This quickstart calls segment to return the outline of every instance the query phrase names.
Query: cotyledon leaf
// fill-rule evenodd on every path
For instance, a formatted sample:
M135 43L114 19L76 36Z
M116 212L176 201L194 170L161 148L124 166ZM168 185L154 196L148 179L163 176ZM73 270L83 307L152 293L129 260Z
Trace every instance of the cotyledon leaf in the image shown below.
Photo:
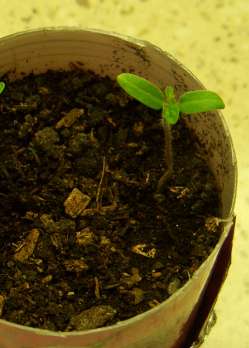
M143 78L134 74L128 73L122 73L117 76L117 81L120 86L131 96L145 105L155 110L159 110L163 108L164 94L157 86Z
M214 92L206 90L200 90L196 91L190 91L185 93L179 98L179 102L180 112L187 113L191 113L204 112L213 110L218 109L223 109L225 106L223 100Z

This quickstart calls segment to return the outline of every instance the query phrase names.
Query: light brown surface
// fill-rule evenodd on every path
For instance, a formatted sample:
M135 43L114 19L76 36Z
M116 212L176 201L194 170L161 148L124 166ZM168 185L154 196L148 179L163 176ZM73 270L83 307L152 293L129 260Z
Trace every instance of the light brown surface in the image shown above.
M49 2L42 0L26 0L22 2L15 0L0 0L1 17L0 26L0 37L22 30L46 26L78 26L110 30L133 36L150 41L171 53L193 72L204 84L208 88L217 91L223 98L226 104L224 113L234 140L239 164L239 186L236 210L238 216L232 265L228 278L220 296L216 308L218 316L218 321L202 348L238 348L249 348L249 253L248 248L249 244L247 212L249 203L249 194L247 188L247 184L249 177L249 159L248 155L249 137L249 87L249 0L176 0L172 1L162 0L62 0L53 0Z

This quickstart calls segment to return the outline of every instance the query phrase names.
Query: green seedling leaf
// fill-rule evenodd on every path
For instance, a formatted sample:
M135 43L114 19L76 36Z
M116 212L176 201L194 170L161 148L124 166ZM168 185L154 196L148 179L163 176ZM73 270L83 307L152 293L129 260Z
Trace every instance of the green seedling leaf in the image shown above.
M180 111L178 103L174 102L168 103L170 104L164 103L163 106L162 115L164 119L168 124L172 125L176 124L178 120L180 115Z
M163 106L164 96L163 92L154 84L139 76L129 73L123 73L117 76L117 80L118 84L131 96L146 106L151 108L155 110L161 110Z
M217 109L222 109L225 107L224 103L220 97L214 92L205 90L202 90L198 91L190 91L185 93L179 98L179 102L180 110L181 112L189 114L191 113L204 112L209 111Z
M0 81L0 94L4 91L5 87L5 83L2 81Z

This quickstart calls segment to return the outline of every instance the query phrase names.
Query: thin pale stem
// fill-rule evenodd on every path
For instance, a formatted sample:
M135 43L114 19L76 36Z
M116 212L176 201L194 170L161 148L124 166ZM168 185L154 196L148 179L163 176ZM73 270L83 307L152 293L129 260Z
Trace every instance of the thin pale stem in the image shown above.
M172 141L172 137L171 128L170 124L169 124L162 120L163 124L165 142L164 153L166 165L166 169L164 173L160 178L158 182L157 189L157 193L161 193L164 189L173 172L173 160Z
M103 163L101 175L99 183L97 190L96 199L97 210L99 211L101 207L102 191L103 182L105 174L106 168L106 159L104 155L103 159Z

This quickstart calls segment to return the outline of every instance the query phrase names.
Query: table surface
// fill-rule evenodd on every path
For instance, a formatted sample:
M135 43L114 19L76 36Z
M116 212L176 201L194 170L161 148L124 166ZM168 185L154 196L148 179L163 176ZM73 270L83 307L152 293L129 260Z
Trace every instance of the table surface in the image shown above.
M0 28L0 37L27 29L48 26L77 26L110 30L150 41L171 53L194 73L208 89L217 91L223 98L226 104L224 114L233 138L239 166L238 195L236 204L237 224L233 254L233 262L226 282L219 297L216 307L218 321L203 345L203 348L249 348L249 237L247 231L248 225L247 214L249 203L249 194L246 187L249 177L249 158L247 154L249 143L249 90L248 86L249 70L249 0L176 0L172 1L160 0L54 0L50 1L40 0L0 0L1 15Z

